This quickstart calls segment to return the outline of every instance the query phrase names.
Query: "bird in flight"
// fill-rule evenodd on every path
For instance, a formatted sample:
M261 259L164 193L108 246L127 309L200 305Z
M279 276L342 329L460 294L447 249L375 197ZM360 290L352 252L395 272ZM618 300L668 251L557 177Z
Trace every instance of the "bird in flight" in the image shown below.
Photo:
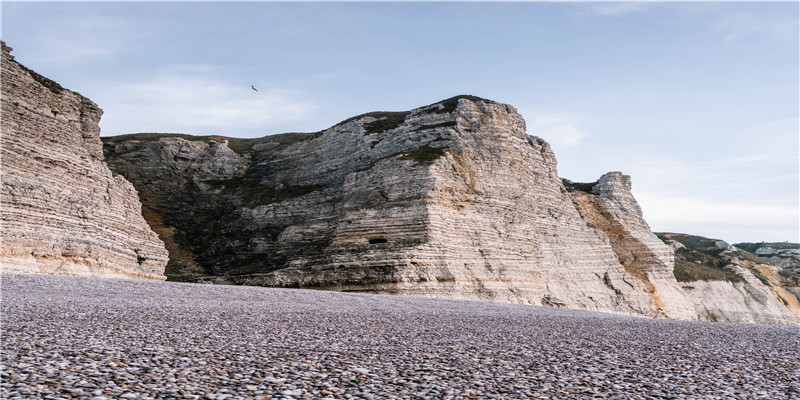
M251 89L257 92L259 91L252 85L251 84Z

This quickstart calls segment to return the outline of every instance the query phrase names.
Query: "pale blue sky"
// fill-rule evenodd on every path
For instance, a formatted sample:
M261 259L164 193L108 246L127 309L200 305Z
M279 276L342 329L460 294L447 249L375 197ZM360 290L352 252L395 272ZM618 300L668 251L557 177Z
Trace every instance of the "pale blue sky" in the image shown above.
M592 181L611 169L632 175L635 193L653 230L685 232L736 241L798 241L798 108L798 3L191 3L40 3L2 2L2 36L19 62L96 101L105 111L101 125L103 136L136 132L175 132L250 137L292 131L318 131L354 115L377 110L407 110L459 94L472 94L516 106L528 122L528 133L543 137L554 146L561 176L577 181Z

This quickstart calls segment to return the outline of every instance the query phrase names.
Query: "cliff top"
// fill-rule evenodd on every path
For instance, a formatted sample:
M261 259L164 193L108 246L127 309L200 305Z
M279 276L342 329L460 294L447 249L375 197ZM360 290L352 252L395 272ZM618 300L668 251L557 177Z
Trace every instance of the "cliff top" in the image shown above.
M294 132L269 135L258 138L240 138L217 135L205 135L199 136L180 133L136 133L113 136L107 136L100 138L107 143L118 143L129 140L154 141L164 138L171 138L178 137L186 140L207 142L216 141L227 141L228 147L240 154L248 153L254 151L254 146L263 143L279 143L272 149L278 151L293 144L314 138L320 135L323 131L305 133L301 132ZM369 118L374 119L364 124L365 132L370 133L378 133L396 128L403 124L408 116L413 113L449 114L455 111L461 99L497 105L501 105L502 103L470 95L459 95L408 111L376 111L358 115L335 124L326 130L331 129L359 120ZM426 126L426 128L454 126L455 121L448 121L441 124Z

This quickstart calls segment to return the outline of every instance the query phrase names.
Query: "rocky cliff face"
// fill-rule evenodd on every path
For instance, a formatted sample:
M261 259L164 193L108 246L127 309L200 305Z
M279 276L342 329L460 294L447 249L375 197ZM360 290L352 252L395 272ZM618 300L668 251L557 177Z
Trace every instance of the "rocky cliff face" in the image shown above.
M3 272L13 272L105 276L117 276L164 279L163 271L168 255L162 244L143 219L137 194L133 186L121 176L112 174L104 162L98 124L102 112L95 103L77 93L68 90L17 63L10 54L11 49L2 43L2 187L0 193L0 208L2 212L2 248L0 255Z
M800 273L800 243L769 243L761 242L759 243L737 243L733 246L754 254L778 266L796 273Z
M578 184L558 178L555 158L546 141L526 134L524 121L512 106L469 96L461 96L406 112L377 112L354 117L322 132L286 134L253 139L160 134L142 134L105 138L104 149L110 167L135 184L143 201L145 217L171 251L166 273L174 280L326 289L504 301L670 318L752 321L739 314L711 315L696 304L706 299L686 292L673 273L673 249L651 233L630 190L630 178L614 171L589 184ZM772 323L791 323L789 313L764 321Z
M605 176L596 194L572 195L557 175L555 158L547 142L525 133L525 123L513 107L468 96L462 96L407 112L370 113L347 120L327 130L312 134L289 134L256 139L162 135L132 135L105 139L105 149L109 165L136 185L142 197L147 219L166 244L172 257L166 271L170 279L494 300L568 307L642 315L695 319L694 309L679 298L682 292L670 273L671 250L650 233L620 173ZM585 203L601 207L605 217L618 218L627 230L615 236L591 223Z
M800 321L800 275L780 267L751 253L734 247L724 241L686 234L660 233L657 236L675 249L675 265L674 274L690 302L694 304L699 317L704 320L767 323L782 323L788 320Z

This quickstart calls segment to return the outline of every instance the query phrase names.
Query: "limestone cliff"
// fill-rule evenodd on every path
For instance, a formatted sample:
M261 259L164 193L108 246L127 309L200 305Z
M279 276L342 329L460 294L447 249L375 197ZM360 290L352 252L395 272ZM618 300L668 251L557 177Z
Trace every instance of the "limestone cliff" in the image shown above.
M26 68L14 60L4 42L2 48L2 136L0 143L2 154L2 188L0 192L0 205L2 224L0 259L3 272L10 272L129 277L164 279L163 273L168 255L163 245L142 217L139 199L133 186L121 176L112 174L104 162L98 124L102 111L94 102Z
M693 235L670 233L658 233L657 236L675 249L675 263L674 274L690 302L694 305L699 317L706 320L763 323L782 323L788 320L800 321L800 274L792 272L744 250L736 248L723 241Z
M512 106L470 96L460 96L406 112L375 112L354 117L321 132L288 134L249 139L163 134L139 134L105 138L104 149L110 167L130 180L139 190L146 218L171 252L166 274L174 280L311 288L504 301L683 319L754 320L738 314L712 315L696 305L704 300L684 290L673 275L673 249L651 233L630 191L630 177L611 172L592 184L577 184L559 179L554 155L546 141L526 134L524 121ZM792 323L788 313L760 320L772 323Z

